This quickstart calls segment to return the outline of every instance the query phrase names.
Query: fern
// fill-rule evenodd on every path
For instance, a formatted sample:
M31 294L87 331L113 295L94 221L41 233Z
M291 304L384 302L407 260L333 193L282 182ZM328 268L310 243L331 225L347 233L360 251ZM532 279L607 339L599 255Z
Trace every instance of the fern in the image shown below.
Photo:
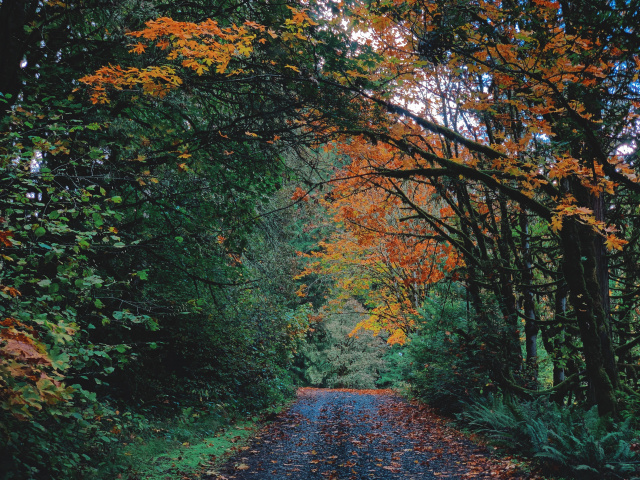
M640 456L629 447L632 441L640 432L634 431L632 425L632 418L627 418L623 423L615 423L601 419L595 408L587 411L560 407L543 399L530 402L506 402L497 397L470 404L459 417L475 430L481 432L495 442L512 447L540 459L563 467L577 478L628 478L629 474L639 474Z

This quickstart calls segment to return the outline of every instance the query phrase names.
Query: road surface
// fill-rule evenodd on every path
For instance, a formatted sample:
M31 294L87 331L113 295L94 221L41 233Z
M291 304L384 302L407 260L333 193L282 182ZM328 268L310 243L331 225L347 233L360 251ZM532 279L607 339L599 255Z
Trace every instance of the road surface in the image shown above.
M241 450L218 470L216 474L205 478L212 480L270 480L293 479L352 480L369 479L388 480L395 479L412 480L481 478L526 479L535 478L518 471L515 461L507 459L497 459L488 454L487 449L474 444L449 427L445 421L426 408L412 405L388 390L361 391L316 389L300 389L297 401L254 439L253 443Z

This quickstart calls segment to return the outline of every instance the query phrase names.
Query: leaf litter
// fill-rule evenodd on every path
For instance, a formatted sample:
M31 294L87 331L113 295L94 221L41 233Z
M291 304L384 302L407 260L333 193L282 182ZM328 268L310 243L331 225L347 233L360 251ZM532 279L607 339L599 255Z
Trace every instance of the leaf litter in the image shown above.
M302 388L298 393L298 400L286 411L259 433L247 450L239 451L211 475L211 471L201 478L209 480L243 480L316 479L320 480L463 479L487 478L519 480L544 478L522 470L522 461L512 457L495 457L485 447L474 443L450 426L449 422L436 414L428 406L411 404L390 390L363 390Z

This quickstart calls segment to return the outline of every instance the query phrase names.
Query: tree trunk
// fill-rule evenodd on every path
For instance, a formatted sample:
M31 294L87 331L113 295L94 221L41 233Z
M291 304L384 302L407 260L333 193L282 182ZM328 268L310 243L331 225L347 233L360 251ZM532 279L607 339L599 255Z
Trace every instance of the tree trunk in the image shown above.
M539 326L536 322L534 294L533 289L533 264L531 256L530 238L528 218L526 213L522 213L519 218L521 230L522 246L522 254L524 262L524 268L522 273L523 281L523 311L525 319L525 332L526 366L527 374L530 378L533 384L537 384L538 376L538 358L537 343Z
M617 371L610 371L607 367L606 359L613 354L610 341L603 342L603 336L609 340L608 326L605 320L600 287L597 277L597 267L595 247L595 233L590 226L583 225L568 217L563 223L561 234L563 250L563 273L569 289L569 299L574 308L582 341L588 379L592 387L592 393L600 415L616 414L616 390L618 383Z

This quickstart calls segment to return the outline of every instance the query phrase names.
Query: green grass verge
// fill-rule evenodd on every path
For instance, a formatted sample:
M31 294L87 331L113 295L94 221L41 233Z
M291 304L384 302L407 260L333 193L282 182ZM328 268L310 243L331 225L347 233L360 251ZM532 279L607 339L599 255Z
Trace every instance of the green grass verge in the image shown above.
M184 409L181 414L170 418L158 418L151 420L141 415L134 415L127 423L131 426L137 424L137 428L124 428L120 435L120 440L113 446L106 459L95 473L94 479L151 480L180 480L201 478L205 474L211 474L230 455L246 448L251 439L266 422L292 403L288 402L261 412L261 416L243 417L230 417L208 412L198 412L190 408Z
M204 473L212 473L212 469L229 454L243 448L260 425L254 421L244 421L225 427L213 436L201 438L197 433L192 436L192 440L179 443L162 439L156 439L143 445L129 445L123 449L123 455L127 457L135 457L135 464L132 478L154 480L174 480L188 478L198 478Z

